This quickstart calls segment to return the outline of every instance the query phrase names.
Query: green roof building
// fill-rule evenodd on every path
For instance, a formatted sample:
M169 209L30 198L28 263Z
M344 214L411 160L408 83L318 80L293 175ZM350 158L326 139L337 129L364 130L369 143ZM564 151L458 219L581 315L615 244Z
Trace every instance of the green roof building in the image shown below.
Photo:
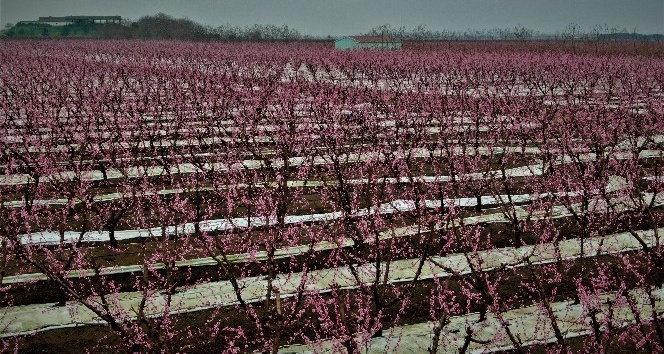
M402 42L389 36L346 36L335 41L335 49L339 50L358 49L377 49L398 50L402 49Z

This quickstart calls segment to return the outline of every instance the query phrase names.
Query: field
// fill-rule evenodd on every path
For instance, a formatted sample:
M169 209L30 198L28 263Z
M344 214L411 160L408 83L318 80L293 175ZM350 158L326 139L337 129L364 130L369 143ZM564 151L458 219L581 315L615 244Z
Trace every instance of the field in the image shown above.
M315 353L321 352L472 353L664 352L664 156L664 45L659 43L466 42L411 44L402 51L335 51L325 43L193 43L183 42L62 40L58 41L4 41L0 47L0 281L0 331L2 351L27 353L116 352L157 353L252 352Z

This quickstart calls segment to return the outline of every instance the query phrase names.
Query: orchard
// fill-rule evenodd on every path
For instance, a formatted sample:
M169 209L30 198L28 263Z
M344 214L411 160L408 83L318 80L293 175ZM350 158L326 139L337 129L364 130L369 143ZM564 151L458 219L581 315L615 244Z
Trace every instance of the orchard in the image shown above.
M0 51L0 350L10 352L245 353L428 353L539 353L664 352L664 62L656 43L639 52L629 42L570 47L561 42L505 43L468 42L406 47L401 51L335 51L326 43L207 43L144 41L49 40L45 41L3 41Z

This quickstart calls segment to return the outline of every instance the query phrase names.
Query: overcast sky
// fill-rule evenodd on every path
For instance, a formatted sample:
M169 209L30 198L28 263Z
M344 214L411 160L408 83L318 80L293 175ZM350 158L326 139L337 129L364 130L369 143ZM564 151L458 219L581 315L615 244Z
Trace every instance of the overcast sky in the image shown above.
M664 33L664 0L168 0L0 0L0 26L24 20L35 20L40 16L91 15L117 15L134 20L142 16L161 12L177 17L186 17L206 25L216 26L227 24L244 26L256 23L281 25L285 24L305 34L318 35L349 35L361 33L382 24L388 24L396 28L404 25L408 30L422 23L431 30L452 30L508 28L520 25L540 32L553 32L564 29L571 23L575 23L585 30L590 30L595 26L604 26L642 33Z

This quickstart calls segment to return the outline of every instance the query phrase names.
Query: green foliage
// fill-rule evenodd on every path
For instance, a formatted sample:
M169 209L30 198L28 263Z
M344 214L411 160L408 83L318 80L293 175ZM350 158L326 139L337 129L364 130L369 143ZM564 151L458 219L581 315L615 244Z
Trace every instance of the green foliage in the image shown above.
M11 38L49 38L72 37L97 37L106 25L100 24L74 24L63 26L53 26L45 24L18 24L9 29L4 32L4 37Z

